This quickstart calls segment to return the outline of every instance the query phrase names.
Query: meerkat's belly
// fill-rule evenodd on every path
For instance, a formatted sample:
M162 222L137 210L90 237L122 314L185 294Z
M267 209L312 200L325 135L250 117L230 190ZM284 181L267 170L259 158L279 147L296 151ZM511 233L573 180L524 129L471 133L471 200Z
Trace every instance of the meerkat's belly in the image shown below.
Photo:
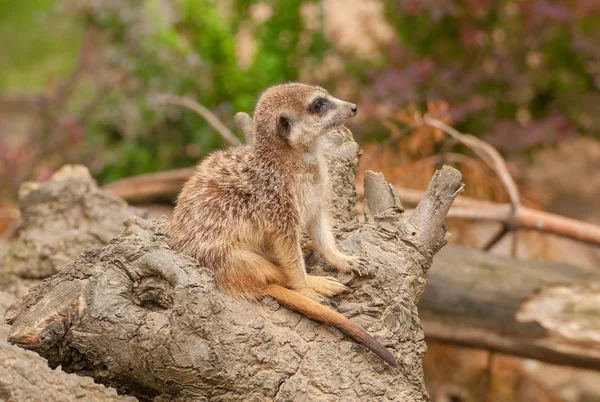
M319 215L319 211L323 208L326 208L327 196L327 190L325 180L310 180L307 178L297 186L297 194L302 224L305 227L308 222L313 222L315 218Z
M327 192L327 180L328 182L326 163L319 147L316 147L314 151L305 157L304 164L299 170L298 178L296 186L296 193L299 205L303 227L309 222L312 222L318 214L321 208L326 208Z
M324 189L319 185L307 185L305 184L302 189L302 196L300 200L300 209L302 224L305 227L308 222L312 222L318 214L320 209L323 208L323 193Z

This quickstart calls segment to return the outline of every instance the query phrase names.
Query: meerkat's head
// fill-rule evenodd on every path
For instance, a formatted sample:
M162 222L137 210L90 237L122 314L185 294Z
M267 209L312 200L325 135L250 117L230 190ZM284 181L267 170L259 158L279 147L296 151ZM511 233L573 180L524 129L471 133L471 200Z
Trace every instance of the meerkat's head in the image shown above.
M283 141L294 147L308 147L321 135L345 123L347 119L357 114L357 105L334 98L324 88L297 83L289 83L270 87L262 93L258 100L254 111L253 122L253 132L254 140L258 143L271 143L275 141Z

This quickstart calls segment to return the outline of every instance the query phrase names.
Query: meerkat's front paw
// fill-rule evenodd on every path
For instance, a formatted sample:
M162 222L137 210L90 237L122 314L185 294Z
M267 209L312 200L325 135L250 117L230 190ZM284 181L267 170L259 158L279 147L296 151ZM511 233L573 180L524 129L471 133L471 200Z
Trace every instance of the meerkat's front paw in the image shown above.
M338 294L345 292L348 288L336 279L337 278L322 276L312 276L308 275L307 278L309 284L314 291L323 296L327 297L331 297Z
M325 259L329 265L341 272L356 272L360 276L368 275L369 271L363 258L358 256L349 256L339 252L337 252L325 258Z

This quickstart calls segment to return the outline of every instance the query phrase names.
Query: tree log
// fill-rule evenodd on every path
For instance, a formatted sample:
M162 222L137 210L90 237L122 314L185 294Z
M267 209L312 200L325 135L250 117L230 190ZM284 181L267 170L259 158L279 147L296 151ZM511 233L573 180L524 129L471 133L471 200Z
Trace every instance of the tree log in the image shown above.
M415 306L425 286L425 277L433 256L448 240L442 220L462 187L460 173L448 166L436 173L423 203L408 220L397 210L372 211L373 221L367 224L357 224L353 202L334 203L352 191L359 151L351 139L340 137L335 145L347 157L332 176L332 202L338 208L336 233L341 250L364 257L371 270L371 275L341 274L337 277L352 290L332 301L336 309L364 327L396 355L400 368L392 369L371 353L328 326L317 323L284 308L268 298L254 305L222 294L215 289L210 270L199 266L196 261L171 249L164 233L164 221L150 221L135 217L126 222L126 229L107 246L87 250L74 262L37 286L6 311L5 320L12 325L9 341L39 353L54 367L61 365L63 370L93 377L96 381L143 400L257 400L273 399L278 401L381 400L426 401L428 397L424 385L421 359L426 349ZM375 185L366 199L379 198L380 187Z
M428 283L418 305L421 322L427 338L443 342L485 349L543 361L551 363L599 370L600 367L600 272L557 263L524 261L463 248L449 246L435 256L433 265L429 272Z
M39 400L69 402L75 401L104 402L120 401L125 402L134 402L134 398L118 396L114 390L95 384L91 378L70 375L59 370L52 370L48 367L47 362L35 353L10 345L2 341L0 345L0 401L10 402L15 401L35 401ZM0 315L14 301L14 297L7 293L0 291ZM8 335L10 327L0 322L0 339L4 340Z
M10 276L31 279L43 279L53 274L72 261L87 247L105 245L123 229L122 222L133 214L144 217L148 214L140 209L129 206L125 201L99 189L86 168L82 166L68 165L57 171L48 182L26 182L19 188L19 199L22 221L18 239L13 242L7 254L0 259L0 282L8 282Z

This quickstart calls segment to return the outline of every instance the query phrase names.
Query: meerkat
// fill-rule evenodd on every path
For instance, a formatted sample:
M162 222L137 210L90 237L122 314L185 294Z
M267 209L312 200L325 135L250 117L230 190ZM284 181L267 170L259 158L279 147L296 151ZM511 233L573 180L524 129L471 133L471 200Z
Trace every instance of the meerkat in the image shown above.
M270 87L260 95L253 113L251 143L214 152L203 160L180 192L167 230L174 248L195 258L204 266L214 270L215 283L219 290L232 296L255 301L269 295L282 305L307 317L336 327L378 355L391 366L398 367L394 356L360 326L321 303L328 298L346 291L346 287L334 277L307 275L300 240L302 229L307 231L314 247L331 267L343 272L360 269L359 257L345 255L338 250L327 216L327 169L319 144L319 138L357 114L357 106L335 98L322 88L298 83L289 83Z

